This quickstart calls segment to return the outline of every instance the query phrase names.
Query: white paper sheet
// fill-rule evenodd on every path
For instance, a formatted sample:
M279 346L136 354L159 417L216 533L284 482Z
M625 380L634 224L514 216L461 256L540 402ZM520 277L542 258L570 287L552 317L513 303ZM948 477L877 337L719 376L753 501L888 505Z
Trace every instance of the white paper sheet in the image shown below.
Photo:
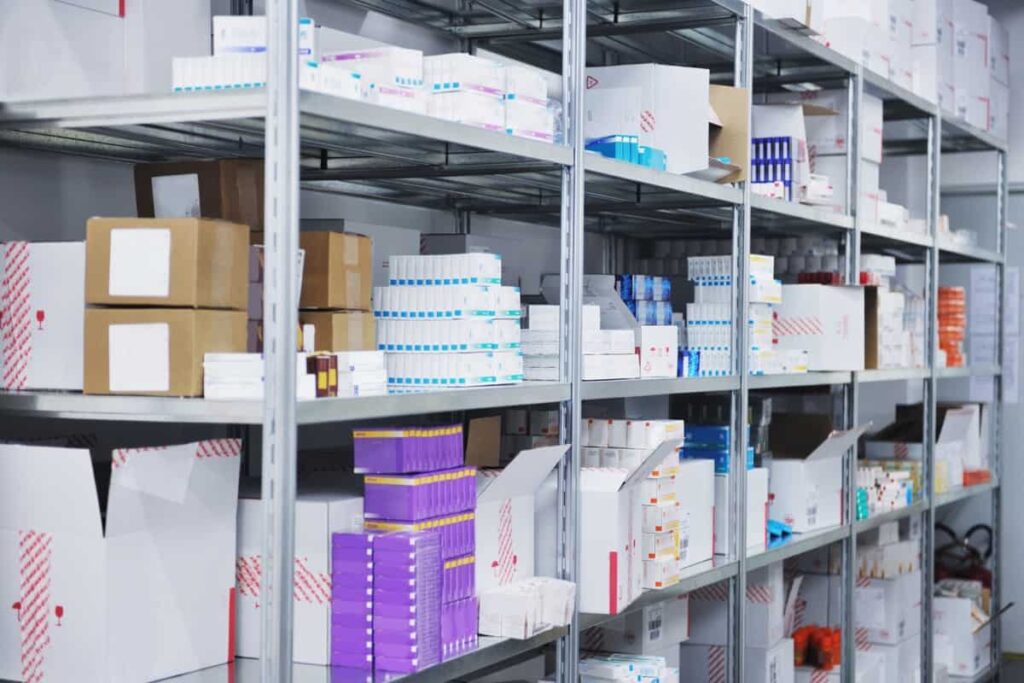
M108 290L110 296L136 296L165 297L169 296L171 241L170 230L166 228L146 229L113 229L110 234L110 257Z
M108 327L109 359L109 386L111 391L168 391L170 379L169 325L165 322L151 324L115 324Z
M174 217L201 217L200 194L198 173L161 176L153 177L151 185L154 204L154 215L161 218Z

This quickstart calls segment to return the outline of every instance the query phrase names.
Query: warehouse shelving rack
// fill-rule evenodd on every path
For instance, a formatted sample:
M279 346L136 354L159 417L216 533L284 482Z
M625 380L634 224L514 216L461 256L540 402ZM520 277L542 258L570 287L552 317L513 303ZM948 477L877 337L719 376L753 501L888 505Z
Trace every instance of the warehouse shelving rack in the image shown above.
M937 107L839 55L785 22L768 19L739 0L572 0L519 3L491 0L442 7L413 0L337 0L442 31L470 50L487 49L563 73L564 144L550 145L361 103L298 91L295 44L296 0L267 0L271 45L269 89L261 91L0 103L0 145L129 162L205 157L266 157L267 309L277 311L266 328L266 402L93 396L45 392L0 393L0 414L48 419L262 426L265 510L264 657L235 663L236 680L286 681L309 674L326 678L324 669L291 663L291 584L297 431L299 426L500 407L558 403L562 411L562 440L574 444L584 401L679 394L729 394L736 457L747 449L744 423L750 392L820 388L841 392L847 426L857 425L859 385L874 382L921 382L926 396L925 490L919 502L903 510L799 536L750 555L739 541L731 554L688 568L677 586L644 594L628 611L725 580L730 583L730 681L743 681L746 576L757 567L841 542L843 551L844 634L853 634L852 602L857 535L888 521L923 515L923 670L928 673L932 660L930 618L935 513L940 507L991 492L993 524L1000 523L1000 411L995 409L992 483L934 496L929 475L934 458L937 386L946 377L995 377L997 405L1001 394L1000 367L936 368L933 349L926 368L749 377L746 355L738 353L733 377L581 382L579 325L584 235L605 233L638 239L664 236L730 235L736 280L745 281L752 229L767 234L825 234L842 241L847 278L856 275L861 250L879 251L927 266L928 336L935 348L938 271L947 262L993 263L1002 293L1007 191L1005 143L960 121L946 120ZM295 402L292 391L295 316L289 255L296 246L300 187L453 212L463 229L473 214L497 215L551 225L560 234L561 318L561 381L425 394ZM857 196L857 122L864 91L884 98L886 120L915 119L924 136L910 141L887 141L887 152L927 156L928 234L914 235L866 224L852 207L848 215L752 196L748 185L724 186L584 154L581 107L587 62L598 64L645 61L710 66L713 80L747 87L754 93L808 82L846 88L850 99L847 200ZM945 153L994 150L999 163L995 249L951 246L938 236L941 159ZM418 681L450 681L485 673L555 647L557 681L576 681L580 630L603 623L611 617L580 613L569 628L548 631L526 641L482 638L478 650L406 678ZM559 468L558 567L565 579L579 576L577 554L579 453L575 443ZM735 479L730 523L736 539L744 538L745 471ZM737 288L733 305L734 348L746 347L746 289ZM843 679L853 681L854 639L845 637ZM994 613L1000 603L1000 554L996 533ZM851 453L844 466L851 511L855 462ZM993 629L994 661L998 661L998 622ZM180 680L209 680L202 671Z

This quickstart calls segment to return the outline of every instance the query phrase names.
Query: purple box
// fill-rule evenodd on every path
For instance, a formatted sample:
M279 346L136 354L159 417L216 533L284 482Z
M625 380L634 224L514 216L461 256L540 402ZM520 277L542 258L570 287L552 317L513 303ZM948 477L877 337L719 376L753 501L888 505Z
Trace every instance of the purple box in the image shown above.
M475 593L475 556L469 556L446 561L442 573L442 603L448 603L470 597Z
M460 425L419 428L378 428L356 429L353 433L355 472L380 474L425 472L460 467L463 463L463 431Z
M418 659L411 659L391 658L383 657L376 660L376 670L393 673L413 673L421 670L433 665L437 661L425 662L422 657Z
M369 618L373 613L373 607L374 603L371 601L348 601L337 599L332 599L331 604L331 610L332 618L336 616L343 616L347 618L354 618L361 619L364 617ZM352 621L353 625L356 625L357 621Z
M478 604L475 597L465 599L447 604L442 607L442 658L448 659L465 653L475 648L478 641Z
M371 668L367 667L356 667L332 666L330 670L330 683L377 683L378 680L383 683L387 680L383 678L379 679L375 678L374 674Z
M374 658L372 654L360 654L344 652L337 652L332 649L331 656L331 665L340 667L359 668L363 667L368 668L372 668L374 664Z
M413 645L379 641L375 643L375 649L377 656L382 657L409 659L419 658L419 646Z
M376 578L375 587L384 590L392 591L411 590L415 589L417 582L415 576L407 577L400 577L380 576Z
M419 521L474 510L476 501L476 470L471 466L423 474L409 475L373 475L364 477L364 513L367 519L381 519L405 521Z
M372 601L374 593L374 588L371 580L368 586L357 582L349 582L347 576L332 575L332 599L335 599L347 602Z
M416 522L407 522L383 519L365 521L366 529L381 533L403 531L410 532L415 531L434 530L440 533L442 561L475 553L475 512L470 511Z

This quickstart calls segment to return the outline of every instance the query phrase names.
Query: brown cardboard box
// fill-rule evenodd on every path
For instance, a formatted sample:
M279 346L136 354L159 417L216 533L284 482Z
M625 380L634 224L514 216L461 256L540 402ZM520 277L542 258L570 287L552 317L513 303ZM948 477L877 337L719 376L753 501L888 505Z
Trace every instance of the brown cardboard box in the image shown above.
M134 166L137 210L140 217L201 217L225 220L246 225L255 231L263 228L264 194L264 162L260 159L229 159L184 162L143 164Z
M710 131L709 146L709 155L716 158L729 157L731 165L738 167L737 171L718 180L720 184L746 181L749 162L750 144L748 91L744 88L716 85L711 85L709 91L710 105L722 123L722 127L712 126Z
M371 312L360 311L300 311L300 325L313 325L315 329L315 347L317 351L367 351L376 350L375 327L375 320Z
M465 464L480 467L501 467L501 431L502 419L500 415L495 415L470 419L468 425L468 434L465 449Z
M306 252L300 300L300 309L331 309L370 310L372 287L372 241L369 237L353 233L318 231L305 231L300 233L300 247Z
M218 308L245 310L247 305L249 231L244 225L215 220L186 218L168 219L138 218L91 218L87 225L86 254L86 304Z
M246 347L246 321L244 311L230 311L157 308L87 308L85 313L84 372L84 394L134 394L180 396L201 396L203 392L203 364L205 352L244 352Z

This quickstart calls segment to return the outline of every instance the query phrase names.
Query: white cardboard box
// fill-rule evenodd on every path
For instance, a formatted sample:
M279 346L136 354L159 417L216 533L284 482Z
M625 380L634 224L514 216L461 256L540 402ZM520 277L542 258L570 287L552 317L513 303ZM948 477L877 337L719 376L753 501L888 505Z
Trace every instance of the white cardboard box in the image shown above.
M782 562L778 562L751 572L748 577L746 615L746 637L745 644L749 647L770 647L784 636L784 584ZM691 592L690 597L690 642L707 645L725 645L728 641L729 614L728 609L728 583L722 582Z
M770 516L791 526L794 532L801 533L839 525L842 521L843 499L843 459L845 454L856 446L857 440L867 427L863 427L853 430L833 433L805 458L790 458L774 457L770 465Z
M859 633L863 629L864 637L871 643L895 644L920 632L921 616L921 575L918 570L893 579L858 579L854 594L855 623Z
M678 344L679 332L676 326L648 326L644 325L637 328L635 332L636 346L639 352L640 377L676 377L678 368Z
M679 472L676 476L677 494L681 509L680 540L680 567L685 567L712 559L714 550L715 520L715 484L714 464L713 460L685 459L679 462Z
M809 156L837 154L845 155L848 150L847 129L848 105L848 93L844 90L823 90L800 93L797 99L793 93L773 93L768 96L768 102L814 104L835 112L835 115L805 116L805 124ZM864 94L862 102L861 142L861 157L877 163L882 163L882 146L883 116L881 99L869 94Z
M0 621L0 679L137 683L165 678L227 662L231 641L237 499L241 440L219 439L164 447L116 450L112 454L109 493L104 524L89 450L7 445L0 447L0 585L10 614Z
M798 595L794 605L794 629L803 626L821 626L836 627L841 626L842 621L841 608L842 610L841 593L843 582L841 576L830 574L803 574Z
M933 103L937 104L939 85L937 44L925 44L912 46L913 89L915 93Z
M677 646L689 637L688 595L675 595L665 600L624 615L600 627L600 649L605 651L639 655L653 655L658 651L673 645Z
M333 533L362 531L363 497L340 493L332 494L299 494L295 508L295 574L293 645L293 659L297 662L325 665L330 663L331 641L331 537ZM261 651L261 579L263 528L263 507L261 499L241 499L238 508L238 534L236 568L236 656L259 658Z
M988 621L980 624L972 616L972 600L965 598L935 597L933 603L933 627L937 641L939 636L945 636L950 647L940 650L936 647L936 662L947 664L950 674L956 676L971 676L988 667L991 662L991 625Z
M521 451L499 474L492 471L480 471L477 476L477 500L475 530L476 554L476 589L478 593L504 586L517 580L533 577L535 570L535 493L567 451L570 446L560 445Z
M988 97L989 79L982 76L991 70L989 50L991 44L990 33L990 22L987 7L983 4L974 0L954 0L952 8L953 20L955 28L955 42L953 66L953 84L957 90L962 90L973 98Z
M0 333L0 388L11 390L28 389L50 389L81 390L83 386L83 349L85 242L41 243L9 242L0 244L0 294L4 298Z
M747 470L747 505L746 538L748 551L766 548L767 540L768 499L769 477L768 468L756 468ZM715 521L714 554L719 555L728 555L733 541L731 533L732 526L728 520L732 490L731 474L715 474Z
M921 654L921 646L920 633L893 645L865 643L858 643L858 649L863 652L869 652L879 657L880 663L878 683L922 683L920 658Z
M989 33L990 42L989 47L989 54L991 74L994 81L1009 86L1010 56L1009 52L1010 40L1006 26L993 17L989 17L990 24Z
M618 614L641 593L643 567L641 561L642 512L640 506L640 485L654 469L682 444L681 439L663 442L633 473L623 469L583 468L580 477L581 511L580 546L581 575L579 583L580 611L601 614ZM483 525L478 510L478 527ZM478 559L481 554L478 546Z
M794 656L792 639L784 638L770 648L745 647L746 662L743 683L794 683ZM725 645L702 645L687 643L680 648L680 681L687 683L720 683L726 680L726 668L727 664L726 649Z
M924 45L935 45L938 41L938 17L936 0L913 0L913 35L912 42L913 46Z
M639 135L639 144L665 151L667 171L681 174L708 168L708 128L710 105L709 72L705 69L648 64L587 68L585 106L585 137L591 139L612 135Z
M811 172L827 176L833 189L833 197L830 205L837 211L846 213L847 200L846 169L846 157L837 155L814 157ZM880 165L869 161L861 161L861 190L858 211L862 218L870 224L875 224L878 219L878 206L880 199L879 187L880 181Z
M805 111L803 105L783 104L771 104L767 105L754 105L752 109L752 137L788 137L793 140L791 153L793 158L793 178L794 196L797 196L796 188L801 187L806 184L810 172Z
M811 284L783 285L782 304L777 307L778 317L775 327L781 350L799 349L808 351L808 365L810 371L825 371L862 370L864 366L864 293L862 288Z

